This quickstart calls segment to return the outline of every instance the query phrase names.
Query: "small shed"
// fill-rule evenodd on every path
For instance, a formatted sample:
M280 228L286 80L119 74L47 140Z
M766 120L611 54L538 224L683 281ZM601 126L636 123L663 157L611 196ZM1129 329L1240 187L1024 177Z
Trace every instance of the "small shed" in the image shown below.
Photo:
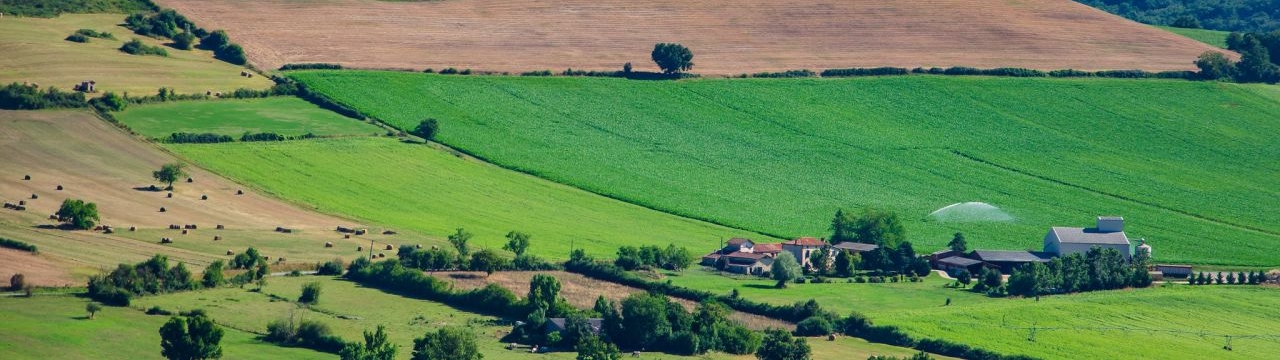
M1191 276L1193 272L1193 267L1189 265L1157 264L1155 267L1157 271L1161 273L1166 277L1170 277L1185 278Z
M1046 263L1052 258L1051 254L1040 252L1022 251L982 250L974 250L971 256L974 259L999 267L1001 272L1007 274L1011 273L1013 269L1023 265L1037 262L1042 263Z
M958 256L948 257L934 261L935 269L944 271L953 275L957 274L962 270L966 270L973 274L977 274L983 265L982 261L972 259Z

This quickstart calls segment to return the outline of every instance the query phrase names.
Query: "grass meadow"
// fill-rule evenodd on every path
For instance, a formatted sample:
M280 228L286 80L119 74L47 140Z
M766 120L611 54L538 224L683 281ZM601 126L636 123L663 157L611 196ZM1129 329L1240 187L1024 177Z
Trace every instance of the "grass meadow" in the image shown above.
M229 143L209 145L166 145L174 153L219 174L260 188L263 192L304 204L306 208L428 235L427 245L450 246L443 239L460 226L475 235L470 246L500 249L508 231L522 231L532 235L530 253L557 259L567 258L571 247L583 248L595 256L612 256L621 244L683 245L695 252L714 250L723 238L753 235L749 232L731 229L651 210L501 168L430 146L405 143L390 138L346 138L264 143Z
M1225 31L1202 29L1196 29L1180 28L1168 26L1154 26L1168 31L1223 49L1227 48L1226 38L1231 32Z
M162 359L158 329L169 319L165 316L150 316L131 308L106 307L90 321L84 308L88 300L72 296L56 295L38 295L33 298L0 296L0 353L7 360L46 359ZM257 341L257 335L233 329L225 329L222 343L224 359L333 359L332 355L305 349L279 347L273 344Z
M1024 354L1049 359L1115 358L1150 359L1195 358L1233 359L1262 359L1280 350L1280 315L1270 310L1280 305L1280 288L1230 285L1194 287L1180 285L1043 297L1039 299L991 298L963 290L942 287L950 281L932 275L919 283L860 284L856 283L792 284L786 289L773 288L774 282L766 279L726 277L702 270L691 270L667 278L677 285L724 293L736 288L743 297L775 304L787 304L814 298L826 308L842 313L859 310L878 324L895 325L917 337L946 339L1003 353ZM1226 340L1223 335L1233 335L1233 351L1222 350ZM1029 341L1032 326L1038 327L1033 341ZM944 306L948 298L952 305Z
M154 95L160 87L170 87L180 94L233 91L238 88L264 89L273 85L269 79L258 76L252 78L240 77L243 68L213 58L212 52L201 50L185 51L165 46L169 57L131 55L117 50L122 44L136 37L148 45L162 46L162 41L133 34L131 30L123 27L124 14L67 14L54 18L28 18L5 16L0 21L0 49L5 54L0 59L0 84L15 82L33 82L45 87L56 87L66 91L82 81L95 80L99 91L128 92L133 96ZM108 32L114 35L116 40L92 38L89 43L77 43L63 40L69 35L82 28Z
M905 219L909 237L923 252L942 247L954 232L965 232L973 249L1038 249L1049 226L1092 226L1095 215L1124 215L1130 238L1147 238L1158 261L1229 265L1267 265L1280 263L1280 254L1269 250L1280 241L1280 189L1265 181L1280 174L1280 142L1280 97L1267 86L1163 80L1068 79L914 76L837 79L716 79L664 82L595 78L472 77L372 71L303 71L289 74L314 89L399 127L410 128L425 117L441 120L440 141L500 165L651 208L783 237L825 234L836 208L879 207L897 212ZM951 204L974 201L990 203L1013 217L1013 221L935 221L928 214Z
M319 136L370 135L381 135L385 130L371 124L345 117L295 97L272 97L257 99L177 102L132 106L115 116L135 131L150 138L163 138L177 132L198 133L212 133L237 137L247 132L252 133L269 132L287 136L299 136L310 133Z

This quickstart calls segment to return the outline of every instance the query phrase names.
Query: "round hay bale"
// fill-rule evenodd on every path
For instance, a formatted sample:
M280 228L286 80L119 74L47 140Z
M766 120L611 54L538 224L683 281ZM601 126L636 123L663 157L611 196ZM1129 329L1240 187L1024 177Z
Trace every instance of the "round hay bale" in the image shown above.
M380 258L385 258L385 253L379 253L378 256Z
M20 206L26 205L26 201L24 200L20 200L18 204Z
M132 232L137 230L138 229L134 226L131 226L128 230Z
M169 193L167 193L166 198L171 198L173 197L173 193L171 192Z
M31 180L31 176L29 175L24 175L24 180L28 180L27 181Z
M56 190L60 191L64 189L62 185L57 185L56 188Z
M276 263L281 263L286 262L286 258L282 257L281 257L277 259Z
M37 199L39 198L38 195L33 193L31 196L31 199Z
M226 255L234 255L234 252L231 250L227 250L226 253Z
M201 200L207 200L208 198L208 196L206 195L202 195L201 198Z
M186 180L187 183L193 183L193 179L190 177L189 176Z
M159 210L159 212L163 212L162 213L167 211L165 207L160 207Z
M358 246L360 247L357 247L357 252L361 252L363 251L363 247L362 246Z
M215 235L213 239L214 241L218 241L221 240L221 236Z
M393 245L389 244L388 243L385 247L385 250L392 250L394 249Z
M245 193L241 190L237 190L236 195L242 195Z
M216 227L216 229L220 230L225 229L224 225L221 224L217 224Z
M421 249L424 247L420 244L418 244L414 247L416 247L416 249Z
M189 230L183 229L181 233L184 235L187 235Z
M324 245L325 248L332 248L334 246L332 242L326 242Z
M349 234L344 234L344 239L350 239L351 237L351 235Z
M160 242L163 244L173 243L172 242L171 238L163 237Z

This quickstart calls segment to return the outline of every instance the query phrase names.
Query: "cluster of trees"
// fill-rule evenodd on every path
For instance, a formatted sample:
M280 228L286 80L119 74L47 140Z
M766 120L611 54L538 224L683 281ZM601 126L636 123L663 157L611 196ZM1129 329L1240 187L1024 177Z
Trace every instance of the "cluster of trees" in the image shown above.
M216 58L238 65L244 65L247 61L243 48L239 45L231 42L224 30L208 31L195 25L194 23L172 9L161 9L160 11L150 14L135 13L126 18L125 25L136 33L145 36L173 39L172 46L178 49L189 50L195 47L196 40L199 39L199 47L214 52Z
M74 229L86 230L93 228L96 222L100 220L96 204L77 199L65 199L56 213L59 221L64 223L64 225Z
M1137 21L1149 24L1191 28L1204 28L1229 31L1268 31L1280 28L1280 9L1273 0L1188 0L1166 1L1134 0L1075 0L1078 2Z
M120 51L134 55L147 55L168 56L168 52L163 48L156 46L147 45L137 38L136 38L124 43L119 49Z
M1132 262L1127 261L1123 255L1114 249L1094 247L1085 254L1072 254L1053 259L1048 263L1031 263L1015 269L1008 279L1007 289L1009 295L1034 296L1045 294L1066 293L1118 289L1129 287L1143 288L1150 285L1152 280L1147 270L1148 261L1137 255Z
M502 247L516 255L513 261L494 250L484 249L471 253L468 243L473 235L460 227L448 238L454 249L438 248L421 249L410 245L402 245L398 250L397 254L403 266L431 271L444 270L460 270L483 271L490 274L496 271L511 270L527 271L556 270L559 266L527 252L530 243L531 235L513 230L506 235L508 242Z
M425 275L419 270L406 267L397 259L390 259L374 263L362 257L350 263L344 278L369 286L412 297L444 303L456 307L486 314L520 317L522 308L514 293L496 284L467 291L455 291L450 282Z
M13 249L17 250L26 251L35 254L39 253L37 246L20 241L4 238L0 238L0 247Z
M927 260L917 257L912 244L906 240L906 232L902 221L896 213L869 208L863 210L859 216L838 209L832 220L830 228L832 234L830 238L832 245L844 242L855 242L878 245L877 249L861 254L856 265L863 270L871 270L889 274L913 274L917 276L926 276L930 270ZM840 266L848 266L841 263L836 266L837 270L843 270Z
M230 136L211 133L193 133L179 132L177 133L173 133L168 137L161 140L167 143L180 144L192 143L201 144L232 142L236 140Z
M182 262L170 267L166 255L155 255L149 260L133 265L119 264L117 268L106 274L91 276L88 282L88 294L90 298L108 305L127 306L133 296L190 290L201 286L192 279L192 274Z
M150 1L144 0L22 0L15 1L0 1L0 12L8 16L33 17L53 18L65 13L76 13L80 14L93 13L109 13L122 14L143 11L154 11L155 7Z
M1228 36L1227 41L1228 49L1241 54L1239 62L1233 62L1220 52L1206 52L1200 55L1195 62L1200 71L1199 76L1204 79L1209 80L1230 79L1239 82L1260 82L1273 83L1280 82L1280 66L1276 63L1280 58L1280 30L1267 33L1233 33Z
M89 106L83 93L77 92L65 92L53 87L46 88L43 92L35 85L20 84L15 82L0 88L0 109L15 110L33 110L51 108L81 108Z
M664 248L653 246L623 246L618 249L615 265L629 271L646 268L659 268L678 271L685 269L693 264L694 258L687 248L679 247L671 244Z
M1199 272L1197 275L1188 277L1188 284L1193 285L1209 285L1213 284L1220 285L1224 284L1233 285L1257 285L1266 281L1266 275L1261 271L1255 272L1239 272L1235 273L1231 272L1223 272L1211 273L1207 275L1205 272Z
M262 338L266 341L286 346L292 346L303 347L325 352L338 353L347 343L333 333L329 326L319 321L305 319L297 320L291 312L288 317L271 321L267 326L267 334Z
M195 310L186 317L174 316L160 328L159 332L161 337L161 354L169 360L186 360L217 359L222 357L222 350L220 343L224 333L222 329L201 310Z

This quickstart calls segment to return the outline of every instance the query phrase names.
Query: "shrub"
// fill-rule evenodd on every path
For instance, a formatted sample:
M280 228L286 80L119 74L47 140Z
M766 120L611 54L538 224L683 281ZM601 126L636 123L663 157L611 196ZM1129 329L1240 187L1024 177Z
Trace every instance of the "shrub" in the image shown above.
M798 323L794 334L798 336L824 336L834 332L834 327L829 320L822 316L813 316Z
M240 139L240 141L245 142L268 141L282 141L286 139L286 137L280 134L272 133L266 132L268 133L245 133Z
M692 61L694 55L691 50L677 43L657 43L651 53L651 58L665 74L674 74L686 71L691 70L694 65Z
M237 65L244 65L247 61L243 48L237 44L231 43L222 47L215 51L215 58Z
M1049 72L1048 75L1052 77L1092 77L1094 74L1091 72L1084 71L1071 69L1064 69L1060 70L1054 70Z
M554 74L549 70L542 70L538 71L534 71L524 72L519 75L523 76L551 76Z
M32 110L50 108L80 108L88 106L84 94L79 92L63 92L53 87L41 92L35 85L19 84L15 82L0 88L0 109L17 110Z
M306 284L302 288L302 293L298 299L298 302L306 304L313 304L317 303L321 292L321 286L319 282L311 282Z
M195 36L187 32L183 32L173 37L173 47L182 50L192 50L195 44L196 39Z
M80 35L87 37L105 39L109 39L113 40L116 39L112 33L106 32L100 32L90 29L79 29L74 33Z
M17 273L10 277L10 289L14 291L22 290L26 288L27 284L25 280L25 276L21 273Z
M167 50L156 46L147 45L141 42L141 40L135 38L127 42L118 49L124 52L135 55L147 55L168 56Z
M908 74L908 70L904 68L890 67L879 67L877 68L859 68L837 69L828 69L821 72L821 77L849 77L872 76L904 75Z
M793 78L814 77L818 74L808 69L802 69L800 70L790 70L782 72L763 72L752 74L749 76L755 78Z
M145 312L145 313L149 315L159 315L168 316L173 314L169 311L163 309L158 306L154 306L150 308Z
M30 252L30 253L37 254L39 253L37 246L33 245L20 241L9 239L4 238L0 238L0 247Z
M328 261L318 266L316 270L318 275L341 275L344 266L342 260L340 258Z
M89 42L89 37L86 36L81 34L76 33L68 36L65 40L80 43L85 43Z
M222 135L210 133L204 133L200 134L192 133L172 133L169 137L161 140L167 143L179 144L190 143L198 143L202 144L207 143L216 143L231 142L235 140L231 137L226 135Z
M300 63L298 64L285 64L278 69L282 71L295 70L339 70L344 68L340 64L322 63Z
M179 291L190 290L195 286L192 279L192 275L182 262L169 268L167 256L155 255L149 260L133 265L119 264L116 269L108 273L91 276L88 282L88 294L90 298L108 305L128 306L131 296L156 294Z

